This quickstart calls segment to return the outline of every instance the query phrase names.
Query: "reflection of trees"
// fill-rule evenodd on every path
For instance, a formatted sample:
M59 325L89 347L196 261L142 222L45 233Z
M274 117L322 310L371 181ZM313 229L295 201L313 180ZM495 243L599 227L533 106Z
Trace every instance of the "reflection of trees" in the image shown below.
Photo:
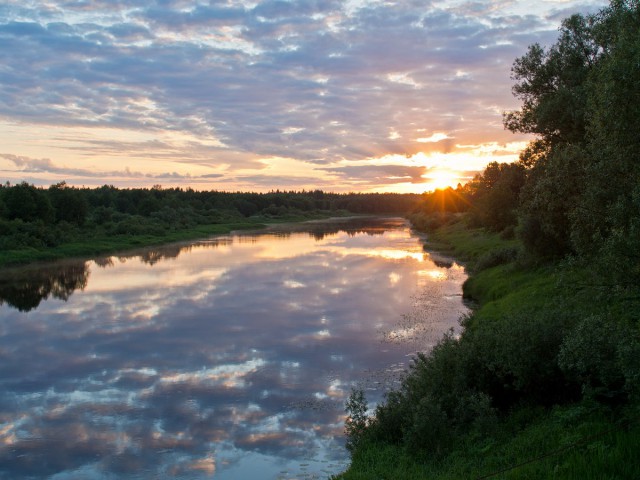
M0 278L0 305L5 303L21 311L26 312L36 308L42 300L46 299L50 296L66 301L75 290L85 288L88 282L89 272L86 266L86 262L63 263L57 264L46 267L35 267L7 270Z
M147 249L139 255L140 260L144 263L151 265L153 265L164 259L170 259L177 258L183 250L189 252L192 248L192 245L170 245L161 247Z
M279 226L275 226L270 229L269 234L277 238L287 239L294 233L307 233L316 240L322 240L327 237L334 236L342 232L344 232L351 237L361 234L374 235L381 235L391 229L396 229L403 220L396 218L372 217L352 218L347 218L329 219L325 221L318 221L296 224L286 224ZM241 242L256 241L251 239L256 237L243 236L239 238Z
M166 259L171 259L176 258L183 252L191 251L194 245L190 244L189 245L174 244L163 246L151 247L143 249L138 249L121 253L112 258L112 256L100 257L93 260L96 265L103 268L114 266L114 258L117 258L122 264L130 259L138 259L145 264L154 265L160 261ZM218 247L218 242L207 242L200 245Z
M350 237L354 237L359 234L376 235L380 235L384 234L387 228L356 228L352 229L342 228L333 230L329 230L325 229L310 232L309 234L316 240L321 240L329 236L334 236L343 231Z
M111 257L102 257L94 259L94 263L98 266L104 268L108 267L112 267L114 264L113 258Z

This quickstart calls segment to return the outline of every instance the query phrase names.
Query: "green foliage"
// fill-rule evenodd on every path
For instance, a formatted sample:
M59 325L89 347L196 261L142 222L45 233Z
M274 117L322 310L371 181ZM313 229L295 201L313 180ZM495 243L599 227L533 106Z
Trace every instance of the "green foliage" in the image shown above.
M563 21L558 41L550 49L546 50L538 44L531 45L526 55L515 60L512 70L512 78L517 81L513 88L513 94L523 102L520 110L505 113L504 124L510 131L536 134L543 138L549 145L565 142L581 142L584 136L585 124L586 92L584 86L589 73L597 61L599 46L593 38L592 28L593 18L575 14Z
M408 215L408 217L415 229L425 232L432 232L444 226L455 222L458 218L456 214L448 212L437 212L427 213L422 211Z
M485 268L471 278L471 287L480 303L479 308L462 322L464 329L460 335L447 334L430 353L417 355L399 389L388 394L384 402L377 406L362 437L367 439L352 452L353 466L343 478L368 478L363 472L382 478L475 478L484 473L496 472L559 449L563 455L506 473L504 478L545 478L553 472L564 472L562 478L598 478L589 469L598 467L600 472L628 472L633 470L608 459L608 454L624 462L634 462L635 454L624 442L640 442L640 431L624 432L583 444L573 453L564 451L568 445L612 427L616 418L593 422L604 407L592 400L614 407L619 416L627 404L639 401L640 353L636 316L630 314L625 324L611 318L607 324L599 321L621 306L634 311L640 306L626 291L615 296L585 284L592 277L588 269L569 263L556 267L524 267L516 262ZM477 230L465 230L460 222L438 230L439 240L451 242L478 257L490 257L498 240L490 233L483 242Z
M2 198L4 205L4 216L9 220L14 220L18 219L26 222L37 221L48 223L53 219L53 208L49 199L45 193L40 189L26 183L26 181L12 187L6 187L2 189Z
M525 169L522 165L491 162L486 168L483 173L476 176L465 188L468 197L472 205L470 212L470 220L473 225L480 226L499 232L517 224L517 218L516 214L518 206L520 192L525 182Z
M518 314L479 323L466 319L467 327L459 339L451 334L444 337L429 355L418 354L400 390L389 395L384 403L377 407L369 432L370 438L379 442L401 443L411 450L422 452L430 458L438 458L445 454L458 437L473 434L482 436L490 433L495 426L499 414L508 412L517 405L548 405L576 398L577 388L563 374L558 364L558 356L563 340L576 319L561 312L548 311L542 314L536 313Z
M527 182L521 192L520 221L519 234L525 247L531 254L544 258L566 255L572 251L570 217L575 211L578 199L581 193L584 178L583 169L584 150L580 146L564 145L557 147L545 157L537 162L529 171Z
M580 198L579 209L572 218L574 227L572 238L578 251L584 256L597 256L604 253L608 260L617 258L617 269L601 268L602 272L614 282L639 282L640 278L639 238L640 210L640 139L637 133L640 127L640 6L637 1L615 1L599 15L596 34L603 47L603 53L589 83L589 105L590 120L588 125L589 159L585 169L589 181L585 186L585 194Z
M639 177L640 137L636 134L640 127L640 6L636 0L616 0L597 14L588 16L574 15L563 21L558 41L547 50L533 44L526 55L516 60L513 67L514 95L523 102L519 111L505 113L504 126L515 132L534 133L539 137L522 153L521 162L528 170L526 185L522 188L519 231L526 248L534 255L547 258L574 253L594 259L613 253L619 262L619 269L602 268L613 282L623 282L630 277L640 281L640 260L636 254L640 245L637 239L640 222Z
M520 253L520 249L517 247L505 247L491 250L481 255L474 264L474 272L478 272L484 270L501 265L508 264L516 261Z
M575 405L545 410L527 408L516 410L507 420L497 423L498 431L490 438L469 437L455 444L450 452L436 462L416 458L415 454L402 446L382 444L366 444L354 454L351 466L347 472L333 478L342 480L379 479L410 480L455 480L471 478L532 479L553 478L567 480L634 479L640 469L640 457L636 454L640 444L640 426L636 419L612 415L605 410L584 403Z
M84 224L88 215L89 205L85 195L79 190L67 186L65 182L53 185L49 188L48 195L55 212L55 218L58 223L64 221L80 226Z
M602 400L617 401L625 400L628 395L637 396L640 391L640 336L637 328L599 315L594 315L583 319L564 340L559 361L560 367L578 382L586 396Z
M549 405L575 399L575 389L571 383L562 373L558 364L558 356L563 340L576 320L573 314L557 309L547 309L546 311L522 312L497 319L474 324L466 334L465 341L469 343L470 354L475 358L476 377L474 381L480 389L491 397L493 405L505 411L522 402L534 405Z
M464 262L471 271L478 271L478 263L483 270L482 263L494 261L490 257L499 257L494 260L501 264L509 257L520 249L520 243L509 236L487 231L481 228L470 228L465 217L456 216L447 220L447 222L434 230L425 230L429 233L425 249L434 249L455 257L460 262ZM413 223L417 214L409 217L416 229L425 231L424 227L419 229L420 223Z
M361 389L352 389L351 393L346 403L346 407L347 417L345 421L345 433L347 438L346 447L349 451L354 451L362 441L368 423L367 410L367 402L364 393Z

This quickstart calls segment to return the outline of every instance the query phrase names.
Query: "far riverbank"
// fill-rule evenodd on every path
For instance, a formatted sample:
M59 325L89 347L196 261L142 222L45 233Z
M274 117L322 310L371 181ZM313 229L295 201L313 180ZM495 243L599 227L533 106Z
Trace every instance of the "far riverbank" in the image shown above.
M305 215L288 216L268 218L262 217L248 218L243 220L235 219L222 223L198 225L187 227L178 227L173 230L152 229L142 233L115 233L89 227L85 228L78 228L69 239L63 239L58 245L52 246L43 245L9 249L0 251L0 268L41 262L108 254L140 248L169 244L176 242L195 240L212 236L229 234L234 231L255 230L260 230L280 224L294 224L317 220L324 220L334 217L347 217L348 213L344 212L316 212Z

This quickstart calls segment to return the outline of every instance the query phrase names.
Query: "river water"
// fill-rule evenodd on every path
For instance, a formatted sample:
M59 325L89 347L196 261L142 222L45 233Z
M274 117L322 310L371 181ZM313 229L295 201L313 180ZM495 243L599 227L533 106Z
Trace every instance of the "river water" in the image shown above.
M363 388L372 407L388 388L393 388L416 351L428 350L466 311L460 295L465 270L453 262L435 262L403 220L367 218L299 224L87 260L0 271L0 478L101 479L183 478L188 479L279 479L324 478L345 469L349 461L343 438L344 403L352 388Z

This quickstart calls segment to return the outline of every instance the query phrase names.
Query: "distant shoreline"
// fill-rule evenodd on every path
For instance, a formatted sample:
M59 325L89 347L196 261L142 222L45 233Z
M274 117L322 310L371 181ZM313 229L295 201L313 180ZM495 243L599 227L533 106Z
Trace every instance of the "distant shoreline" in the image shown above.
M139 235L105 235L88 238L84 241L67 242L55 247L29 248L0 251L0 269L5 269L29 266L55 261L70 259L77 259L121 253L131 252L137 249L161 246L184 242L189 242L224 235L231 235L242 232L247 233L253 231L257 232L280 228L282 226L316 222L335 221L345 221L352 219L369 217L377 215L352 215L336 216L336 211L326 215L316 215L312 218L305 217L275 218L270 220L260 219L198 226L158 235L143 234Z

